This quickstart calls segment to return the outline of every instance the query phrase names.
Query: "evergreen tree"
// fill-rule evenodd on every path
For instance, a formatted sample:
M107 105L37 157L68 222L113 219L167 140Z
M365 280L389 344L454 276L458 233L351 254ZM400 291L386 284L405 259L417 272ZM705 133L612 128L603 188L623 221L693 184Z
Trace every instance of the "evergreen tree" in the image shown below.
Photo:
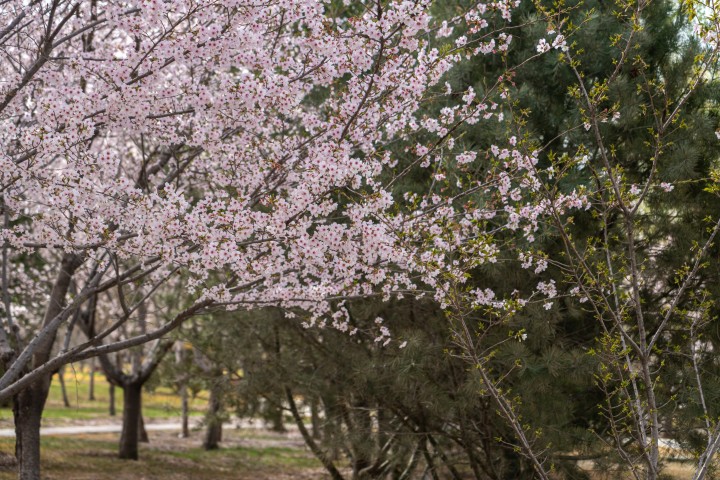
M483 353L487 368L502 382L505 397L512 399L518 421L533 426L529 434L549 464L574 457L567 452L575 452L614 467L621 459L605 443L625 441L611 431L613 422L625 429L629 420L620 418L611 410L624 408L630 400L623 374L606 377L598 373L622 367L625 354L618 329L571 290L574 257L568 255L568 238L603 280L594 289L622 288L630 271L626 221L613 201L602 156L603 148L609 152L612 172L631 196L632 185L656 184L633 222L640 242L632 245L633 254L642 269L640 300L649 313L647 331L653 333L663 319L661 313L680 286L680 271L693 264L698 248L709 237L707 218L718 218L717 199L708 183L717 154L713 106L718 84L709 78L699 85L693 85L701 46L691 39L688 15L674 2L619 5L585 1L556 3L544 2L521 6L512 44L503 62L477 60L452 71L451 88L460 95L470 86L481 96L492 91L492 80L504 74L509 121L494 128L466 126L458 137L470 150L489 151L495 139L515 135L527 149L540 151L538 169L546 173L547 196L580 188L592 194L593 209L577 213L564 226L543 223L532 244L504 228L504 218L497 220L495 243L509 247L502 261L474 270L469 284L490 289L500 298L525 297L534 291L539 281L556 281L563 298L546 311L542 304L533 304L508 317L496 321L491 311L475 313L479 341L470 348ZM698 426L700 402L696 385L695 370L688 362L689 348L700 349L707 404L719 387L708 354L713 351L716 334L707 331L713 314L716 284L712 268L702 268L680 301L677 325L659 339L654 364L665 435L684 438ZM555 29L564 34L570 47L567 54L561 49L527 62L537 51L537 40ZM457 182L466 184L487 175L482 163L474 170L445 168L446 182L437 188L451 188ZM463 2L438 2L439 15L453 15L463 10ZM524 250L535 259L529 271L518 267L526 261L506 257ZM593 92L594 119L580 92L579 81ZM664 125L681 100L683 108L670 124ZM532 272L540 262L549 262L544 272ZM597 121L601 145L591 121ZM697 338L688 338L690 322ZM716 258L714 245L705 258ZM628 448L637 453L638 442ZM615 268L608 271L607 257Z

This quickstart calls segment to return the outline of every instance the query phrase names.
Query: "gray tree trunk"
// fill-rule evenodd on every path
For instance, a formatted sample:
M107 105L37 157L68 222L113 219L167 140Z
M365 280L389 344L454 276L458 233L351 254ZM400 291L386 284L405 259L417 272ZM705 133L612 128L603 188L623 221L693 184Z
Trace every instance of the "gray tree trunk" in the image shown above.
M115 366L107 356L99 356L101 364L109 381L117 386L122 388L124 401L123 409L122 430L119 447L119 458L137 460L139 452L138 443L149 441L142 416L142 388L171 346L172 341L155 350L155 356L152 361L134 371L133 375L125 375L121 368Z
M61 389L63 403L66 408L71 406L68 398L66 386L64 378L64 367L59 370L57 374Z
M271 426L271 430L277 432L286 434L287 430L284 424L282 404L272 402L267 405L268 410L267 414L269 418Z
M94 357L89 360L90 365L89 382L89 394L88 401L96 401L95 394L95 359Z
M174 347L175 363L180 373L177 378L177 384L180 396L181 396L181 418L182 426L180 438L189 438L189 397L188 380L189 376L186 368L182 368L189 352L186 350L183 342L177 342Z
M144 419L141 412L139 416L139 431L139 442L144 443L149 443L149 437L147 432L145 428Z
M49 390L49 382L46 378L39 381L17 395L14 400L13 412L15 425L16 437L15 454L16 452L18 480L40 480L40 427L42 414Z
M109 389L109 415L111 416L115 416L116 414L115 393L115 385L111 383L110 382Z
M40 480L40 425L43 411L50 387L52 375L44 375L14 397L13 411L16 433L16 452L18 479L23 480ZM61 314L65 304L65 299L74 273L83 261L83 257L72 254L66 254L61 260L58 276L53 286L42 323L43 327L49 327L57 316ZM46 331L35 347L31 364L34 368L49 360L56 335L57 326Z
M123 400L124 398L122 430L119 447L119 458L123 459L138 460L138 445L140 437L140 422L142 406L142 385L130 383L123 386Z
M190 436L189 429L189 398L187 385L183 384L180 389L181 397L181 407L182 423L182 427L181 438L187 438Z
M210 396L207 415L207 425L205 437L203 443L203 448L206 450L213 450L219 448L219 443L222 438L222 425L221 410L222 408L220 386L214 384L210 391Z

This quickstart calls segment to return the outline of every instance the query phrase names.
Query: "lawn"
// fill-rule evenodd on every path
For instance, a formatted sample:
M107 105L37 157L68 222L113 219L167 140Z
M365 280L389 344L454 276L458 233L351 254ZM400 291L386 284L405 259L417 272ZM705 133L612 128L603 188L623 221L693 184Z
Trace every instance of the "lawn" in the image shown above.
M86 421L113 423L119 422L122 414L123 398L122 389L116 387L115 391L116 409L117 415L113 417L109 415L109 384L102 373L96 371L95 378L95 401L89 400L89 391L90 375L88 370L70 365L65 370L65 380L70 407L65 407L62 400L61 388L57 375L54 376L43 416L43 425L47 426ZM151 392L145 391L143 397L143 413L146 420L176 418L181 416L181 399L170 388L160 387ZM207 405L207 392L202 392L195 398L190 398L190 414L195 416L202 415ZM8 408L0 408L0 425L7 428L12 426L12 409Z
M43 478L50 480L134 480L138 479L179 480L204 480L217 479L256 480L322 479L327 478L320 464L306 448L298 434L280 434L253 429L247 430L225 428L221 450L206 452L201 449L202 431L193 431L188 439L178 438L177 431L149 431L150 443L141 445L140 461L124 461L116 458L119 434L95 434L52 436L44 435L42 441ZM89 401L89 371L69 366L65 372L65 382L71 407L64 407L58 377L54 376L43 418L43 426L120 423L123 400L121 388L116 389L116 417L109 416L109 384L101 373L95 373L95 401ZM159 388L151 392L143 392L143 412L147 422L180 417L180 398L170 388ZM14 463L14 438L0 438L0 480L17 479ZM202 392L190 402L191 415L203 415L207 405L207 392ZM0 427L12 428L12 409L0 407Z
M305 448L300 437L249 430L226 429L222 449L205 453L200 447L201 434L197 432L188 439L179 439L174 432L151 432L151 443L141 445L140 461L118 460L116 456L118 434L106 434L47 437L42 439L43 477L49 480L135 480L139 479L176 480L191 480L230 479L241 480L328 479L319 463ZM0 480L9 480L17 478L13 465L0 466ZM14 439L0 439L0 450L6 457L14 451Z

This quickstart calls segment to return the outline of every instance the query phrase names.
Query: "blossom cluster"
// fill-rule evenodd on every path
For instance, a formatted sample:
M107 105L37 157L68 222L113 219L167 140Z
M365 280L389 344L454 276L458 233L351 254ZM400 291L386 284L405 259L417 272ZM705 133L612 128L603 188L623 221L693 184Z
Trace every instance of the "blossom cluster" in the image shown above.
M508 47L512 36L483 34L494 11L508 21L513 3L478 4L460 17L446 20L437 31L429 13L430 1L384 0L354 16L330 16L322 3L310 0L179 0L106 0L45 4L12 0L0 6L0 20L5 26L0 67L0 179L3 211L9 219L0 230L0 243L15 251L17 263L29 253L42 257L48 265L63 252L82 252L86 269L137 265L151 272L145 279L159 283L177 269L185 273L187 293L230 306L277 305L309 311L314 321L328 314L331 300L380 293L384 297L418 289L418 279L432 283L432 275L402 239L414 222L395 214L396 200L383 180L398 161L384 147L422 132L446 138L454 123L503 117L496 104L477 99L470 90L435 119L417 114L428 93L463 56L459 52L441 53L424 38L433 32L441 39L461 24L473 41ZM456 155L457 164L473 164L478 152L464 151ZM435 221L451 214L440 205L429 218ZM454 245L438 237L435 246L448 249ZM465 56L490 52L477 48L466 51ZM332 323L341 330L347 326L338 316ZM10 280L15 286L24 283L19 273ZM491 259L494 249L488 244L483 254Z

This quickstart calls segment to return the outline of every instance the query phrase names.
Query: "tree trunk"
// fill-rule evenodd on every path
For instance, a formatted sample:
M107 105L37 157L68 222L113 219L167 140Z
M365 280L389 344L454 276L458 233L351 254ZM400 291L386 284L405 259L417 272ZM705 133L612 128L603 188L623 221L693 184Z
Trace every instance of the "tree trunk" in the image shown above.
M16 395L14 402L13 411L16 435L16 451L18 480L40 480L40 425L45 402L49 391L50 377L41 379Z
M312 434L312 438L318 440L321 436L321 432L319 411L318 398L313 396L310 402L311 418Z
M181 438L187 438L190 436L189 431L189 409L188 388L184 383L181 387L181 407L182 423L182 427Z
M189 377L187 372L187 368L182 367L187 364L186 359L189 352L186 350L184 342L176 342L174 347L175 359L175 364L179 372L183 372L177 376L177 384L180 396L181 396L181 422L182 426L180 438L189 438L189 396L188 381Z
M347 428L352 454L353 479L363 478L367 478L366 474L361 476L360 472L365 471L372 463L369 450L374 442L372 438L372 421L367 402L360 400L353 405L345 404L341 404L343 418Z
M88 401L94 401L96 400L94 392L95 390L95 358L91 358L90 361L89 385L89 394Z
M304 422L298 410L292 393L290 389L286 387L285 390L290 411L300 432L308 447L316 457L320 461L328 472L333 480L344 480L344 478L335 466L334 461L317 444L305 427Z
M119 458L125 459L138 460L138 444L140 432L140 420L142 408L142 384L129 383L123 386L123 400L124 398L122 430L119 448Z
M329 397L321 398L324 409L324 413L323 440L329 444L329 450L327 454L329 461L334 462L340 459L341 426L341 415L335 398Z
M218 448L222 437L222 419L220 415L222 406L221 403L221 398L220 387L215 385L211 388L207 416L207 425L205 437L203 444L203 448L206 450L213 450Z
M44 375L14 397L13 413L16 431L16 452L18 475L19 480L40 480L40 425L45 402L49 391L52 375ZM61 314L65 304L65 299L74 272L83 262L83 255L65 254L62 259L57 279L53 286L43 320L43 327L49 327L41 336L37 336L38 342L35 348L31 368L35 368L47 361L50 357L58 326L52 326L56 317Z
M149 437L145 428L144 419L141 412L139 419L139 442L145 443L149 443Z
M110 382L109 389L109 415L111 416L115 416L116 414L115 393L115 385L111 383Z
M66 408L71 406L68 398L66 386L64 378L64 367L60 368L57 374L61 389L63 403Z
M268 402L268 416L271 423L271 430L275 432L284 433L288 432L284 424L282 403L278 403L272 402Z

